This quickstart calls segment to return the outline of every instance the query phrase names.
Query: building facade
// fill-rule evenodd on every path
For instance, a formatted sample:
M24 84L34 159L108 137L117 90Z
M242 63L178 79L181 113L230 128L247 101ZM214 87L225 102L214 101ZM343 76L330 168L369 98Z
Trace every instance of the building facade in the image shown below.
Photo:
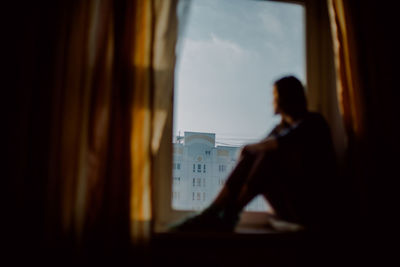
M172 205L175 210L201 210L210 204L221 189L225 182L227 177L235 166L240 152L240 147L226 146L216 146L215 138L215 134L211 133L191 132L185 132L183 137L177 137L173 144L173 173L172 196ZM255 198L245 209L248 211L265 211L269 210L269 204L260 196Z

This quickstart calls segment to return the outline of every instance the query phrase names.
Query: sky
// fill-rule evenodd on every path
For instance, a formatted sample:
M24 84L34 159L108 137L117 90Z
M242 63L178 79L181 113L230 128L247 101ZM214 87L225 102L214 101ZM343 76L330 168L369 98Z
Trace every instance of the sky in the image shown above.
M251 0L191 0L184 17L182 14L182 4L178 7L180 22L177 50L177 64L175 70L174 127L174 135L183 135L184 131L210 132L216 134L217 144L237 146L262 139L279 121L279 117L273 114L272 101L272 87L275 80L286 75L296 75L304 84L305 80L305 55L304 10L302 6L293 4Z

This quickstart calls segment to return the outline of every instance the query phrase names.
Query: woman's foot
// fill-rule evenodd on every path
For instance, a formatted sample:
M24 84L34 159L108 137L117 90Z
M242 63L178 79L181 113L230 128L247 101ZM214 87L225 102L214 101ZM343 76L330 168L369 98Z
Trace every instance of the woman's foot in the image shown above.
M189 218L185 219L181 222L171 226L170 228L170 232L233 232L239 220L239 215L228 215L228 213L221 211L218 212L211 209L207 209L199 214Z

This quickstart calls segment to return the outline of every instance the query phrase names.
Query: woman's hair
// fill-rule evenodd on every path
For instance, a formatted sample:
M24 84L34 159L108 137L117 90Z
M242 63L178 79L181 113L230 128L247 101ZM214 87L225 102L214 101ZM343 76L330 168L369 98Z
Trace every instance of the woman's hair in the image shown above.
M280 111L296 119L304 115L307 111L307 103L305 94L305 90L302 84L296 77L292 76L287 76L280 79L275 82L275 86L278 94L278 104Z

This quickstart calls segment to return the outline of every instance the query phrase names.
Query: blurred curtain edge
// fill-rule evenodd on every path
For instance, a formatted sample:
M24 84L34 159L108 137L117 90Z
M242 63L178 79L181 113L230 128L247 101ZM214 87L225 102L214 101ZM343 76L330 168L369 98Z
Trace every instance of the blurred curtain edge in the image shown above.
M341 114L347 139L347 144L346 153L343 158L346 162L345 168L348 188L351 188L350 195L346 204L350 207L350 212L346 215L350 218L356 218L356 220L350 223L356 223L368 214L368 198L369 190L367 187L367 170L366 166L371 166L371 161L367 147L368 139L366 121L366 102L365 93L366 89L364 84L366 79L362 76L359 57L364 57L369 56L360 53L359 35L357 37L357 25L353 23L354 19L354 12L346 1L340 0L327 0L328 11L330 20L335 67L336 71L336 90L338 102L338 106Z
M365 85L366 79L362 72L361 57L365 58L371 56L364 53L360 44L360 25L353 22L357 19L354 10L357 6L356 2L352 5L342 0L328 0L324 1L312 0L305 0L307 14L306 18L307 54L307 80L309 105L310 109L322 113L328 121L331 127L333 139L337 155L339 170L339 177L335 184L337 192L340 192L341 198L337 200L338 211L349 220L341 226L348 228L350 224L357 224L363 216L367 216L370 196L368 185L368 170L367 166L373 166L367 144L370 137L367 133L366 116L366 104L368 100L365 93L368 89Z
M58 43L54 57L54 87L52 91L49 163L46 209L46 229L48 239L67 238L81 246L102 246L106 248L125 243L139 244L148 240L151 233L152 213L152 199L153 159L158 149L172 101L175 60L175 47L177 35L176 0L126 1L65 1L60 5L59 32L56 37Z

